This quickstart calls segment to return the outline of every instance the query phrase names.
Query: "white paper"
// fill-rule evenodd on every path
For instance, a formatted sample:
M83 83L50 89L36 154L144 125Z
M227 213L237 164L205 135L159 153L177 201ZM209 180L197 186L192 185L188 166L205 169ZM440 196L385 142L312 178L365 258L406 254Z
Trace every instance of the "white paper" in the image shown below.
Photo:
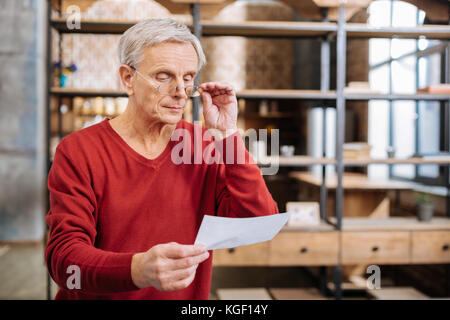
M261 217L243 218L229 218L206 215L204 216L194 244L203 244L210 250L228 248L232 248L243 245L247 245L270 240L278 233L288 220L290 213L281 213Z

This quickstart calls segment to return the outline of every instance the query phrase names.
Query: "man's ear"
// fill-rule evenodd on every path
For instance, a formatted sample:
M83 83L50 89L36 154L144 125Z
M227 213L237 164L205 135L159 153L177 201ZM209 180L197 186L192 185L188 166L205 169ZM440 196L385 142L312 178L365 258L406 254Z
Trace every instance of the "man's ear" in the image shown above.
M130 96L134 94L133 86L133 81L134 71L130 66L123 64L119 67L119 74L121 81L122 84L126 93Z

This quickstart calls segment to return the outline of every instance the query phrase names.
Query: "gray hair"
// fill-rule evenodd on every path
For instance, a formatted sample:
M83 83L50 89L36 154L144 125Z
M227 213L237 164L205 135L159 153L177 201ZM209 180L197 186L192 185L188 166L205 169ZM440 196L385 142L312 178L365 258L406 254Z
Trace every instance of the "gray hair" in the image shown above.
M149 19L141 21L130 28L120 37L118 48L119 59L120 63L132 66L136 68L142 62L144 50L147 46L153 46L168 41L184 43L191 43L196 51L199 60L198 67L199 71L206 62L206 59L200 42L197 37L192 34L187 26L174 20L169 18L163 19Z

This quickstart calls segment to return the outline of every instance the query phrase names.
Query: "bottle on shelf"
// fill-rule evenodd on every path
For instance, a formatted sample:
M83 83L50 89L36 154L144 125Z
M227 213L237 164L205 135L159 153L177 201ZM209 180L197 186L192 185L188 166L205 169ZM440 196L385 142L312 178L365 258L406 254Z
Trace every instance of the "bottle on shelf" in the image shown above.
M85 100L83 103L82 107L82 111L81 114L84 115L92 115L92 105L90 101L89 100Z
M93 106L92 110L95 115L103 115L104 113L104 102L102 97L96 97L93 102Z
M259 109L259 115L262 116L266 116L269 112L269 104L267 100L263 100L260 102Z
M83 113L82 112L84 100L82 97L74 97L72 103L73 107L73 111L75 115L79 115Z

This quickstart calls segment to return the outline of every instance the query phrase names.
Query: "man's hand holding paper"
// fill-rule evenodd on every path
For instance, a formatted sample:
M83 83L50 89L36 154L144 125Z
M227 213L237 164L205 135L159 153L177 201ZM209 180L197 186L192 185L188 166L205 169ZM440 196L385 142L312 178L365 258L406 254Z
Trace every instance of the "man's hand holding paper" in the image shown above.
M208 250L228 248L232 248L243 245L247 245L270 240L278 233L288 220L290 213L283 213L259 217L245 218L228 218L205 215L195 240L195 244L202 244L206 246Z

